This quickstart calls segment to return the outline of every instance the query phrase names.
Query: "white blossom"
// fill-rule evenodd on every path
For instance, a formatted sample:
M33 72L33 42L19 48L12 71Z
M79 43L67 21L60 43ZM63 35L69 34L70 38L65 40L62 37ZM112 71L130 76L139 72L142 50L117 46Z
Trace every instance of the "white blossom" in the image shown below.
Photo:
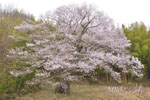
M35 45L32 43L26 43L26 46L29 47L33 47Z

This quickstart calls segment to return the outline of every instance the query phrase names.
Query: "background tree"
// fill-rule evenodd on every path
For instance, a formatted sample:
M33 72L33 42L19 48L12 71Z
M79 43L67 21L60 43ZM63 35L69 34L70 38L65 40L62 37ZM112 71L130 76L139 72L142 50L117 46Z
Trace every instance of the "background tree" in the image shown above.
M149 63L150 59L150 32L148 28L144 25L145 24L141 22L141 23L136 22L130 25L131 26L126 27L123 25L122 27L124 31L124 32L129 40L131 40L132 45L131 46L130 50L132 55L138 57L143 64L145 65L144 72L144 78L149 80L150 78L150 61Z
M0 7L0 81L0 98L1 100L5 100L9 98L12 100L14 94L21 93L23 86L24 81L29 79L29 76L34 76L30 74L31 75L26 76L17 78L12 77L9 72L14 69L16 69L18 68L17 61L18 63L18 59L7 59L8 50L11 48L15 48L15 47L20 45L20 46L24 44L24 41L14 41L13 38L14 37L22 38L25 37L25 34L23 35L20 34L15 30L14 29L15 26L21 24L22 22L22 21L34 19L35 18L31 15L24 13L24 12L14 8L14 7L10 5L4 8Z

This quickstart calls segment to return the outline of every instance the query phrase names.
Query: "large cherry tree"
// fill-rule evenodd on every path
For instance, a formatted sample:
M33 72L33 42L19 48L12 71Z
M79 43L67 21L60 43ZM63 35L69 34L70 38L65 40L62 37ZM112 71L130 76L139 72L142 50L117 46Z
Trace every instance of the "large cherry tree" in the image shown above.
M20 25L15 27L16 30L26 31L30 31L28 43L23 47L16 48L10 50L10 55L7 57L19 57L23 61L30 66L24 67L24 71L11 71L11 74L15 76L23 75L27 73L30 73L32 68L34 68L36 72L34 81L40 81L44 79L50 79L56 77L60 77L67 80L75 80L81 77L88 76L86 75L92 76L96 68L102 68L112 76L116 81L121 82L121 72L126 73L131 72L135 75L139 77L143 77L142 70L143 66L138 59L130 55L128 49L131 44L129 40L128 41L122 30L113 26L113 21L106 15L102 12L98 11L94 6L90 5L83 4L81 5L72 5L59 7L55 11L51 13L47 13L44 20L42 24L29 23L25 22Z

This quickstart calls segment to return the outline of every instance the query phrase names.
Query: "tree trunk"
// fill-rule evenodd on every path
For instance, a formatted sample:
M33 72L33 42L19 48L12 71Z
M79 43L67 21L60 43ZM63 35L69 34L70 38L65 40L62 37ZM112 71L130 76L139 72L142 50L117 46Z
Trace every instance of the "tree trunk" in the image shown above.
M70 93L70 82L68 81L64 81L62 82L58 82L60 83L56 86L55 93L67 94L68 96Z

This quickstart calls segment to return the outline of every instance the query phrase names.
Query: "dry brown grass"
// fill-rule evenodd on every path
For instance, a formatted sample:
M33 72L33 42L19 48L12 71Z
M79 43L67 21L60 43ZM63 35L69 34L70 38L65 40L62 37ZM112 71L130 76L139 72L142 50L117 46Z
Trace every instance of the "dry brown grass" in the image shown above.
M150 100L150 88L141 88L141 92L130 91L116 92L111 92L110 93L109 88L111 88L114 86L98 85L81 84L77 83L79 84L71 84L71 95L68 96L63 94L55 94L54 92L54 88L50 87L48 87L39 91L35 92L36 93L31 93L22 97L21 97L16 100Z

